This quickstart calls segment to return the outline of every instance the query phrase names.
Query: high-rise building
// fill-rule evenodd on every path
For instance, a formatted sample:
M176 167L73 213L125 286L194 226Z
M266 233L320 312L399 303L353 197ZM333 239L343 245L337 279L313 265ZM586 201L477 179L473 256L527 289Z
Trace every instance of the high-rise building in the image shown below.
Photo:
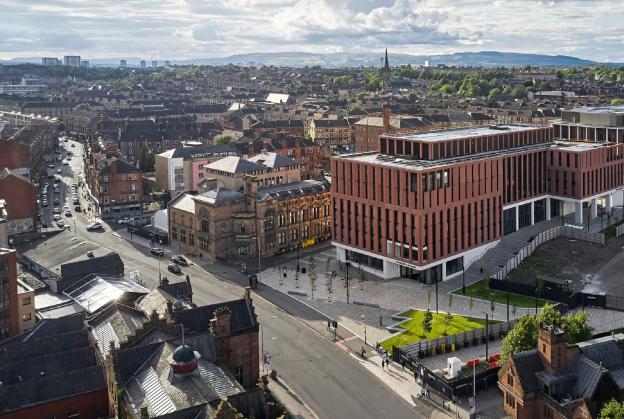
M156 68L158 66L158 62L155 60L154 59L151 63L151 67L154 68Z
M19 332L17 291L17 277L16 254L15 250L4 247L0 247L0 340L14 335Z
M54 57L42 57L42 65L53 66L61 65L60 64L60 62L58 58Z
M145 60L141 60L140 63L140 67L143 69L147 68L146 67L146 62Z
M126 60L120 60L120 66L121 68L125 68L127 65Z
M80 67L81 63L81 57L79 56L64 56L63 59L63 64L67 66L69 66Z
M82 60L80 63L80 67L83 68L89 68L90 64L88 60Z
M624 186L624 107L584 108L562 112L562 119L550 127L520 126L494 126L422 133L382 134L378 151L339 156L332 159L333 238L339 260L351 262L374 274L387 278L402 276L431 283L457 276L504 235L562 214L575 213L575 224L582 225L588 217L583 217L584 207L589 209L589 217L597 218L599 204L609 214L615 201L622 197L614 192Z

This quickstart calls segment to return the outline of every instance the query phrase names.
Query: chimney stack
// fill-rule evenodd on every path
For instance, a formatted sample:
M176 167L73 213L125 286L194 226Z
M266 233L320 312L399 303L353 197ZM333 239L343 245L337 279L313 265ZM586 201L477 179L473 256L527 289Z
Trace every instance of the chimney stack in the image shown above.
M390 111L389 107L387 103L383 103L383 133L385 134L390 132Z

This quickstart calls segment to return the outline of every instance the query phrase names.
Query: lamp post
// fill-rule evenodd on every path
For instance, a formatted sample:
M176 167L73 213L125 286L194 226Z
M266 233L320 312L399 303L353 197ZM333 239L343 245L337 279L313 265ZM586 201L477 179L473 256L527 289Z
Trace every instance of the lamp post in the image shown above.
M160 284L162 279L161 276L161 259L162 255L159 254L158 259L158 263L159 279L159 284Z
M300 257L299 248L299 244L296 245L297 259L297 272L301 271L300 270Z
M506 315L507 319L507 322L509 322L509 313L510 297L510 293L509 286L510 282L509 280L509 276L507 276L506 279L506 299L507 311Z
M435 284L436 302L436 313L439 313L438 304L438 281L436 277L435 279Z
M463 259L462 261L462 293L464 296L466 292L465 281L465 268L463 264Z
M364 341L366 345L367 343L367 332L366 315L366 306L364 306L364 314L362 314L362 317L364 325Z
M350 262L348 261L345 262L346 270L346 279L345 277L346 285L346 296L347 304L349 304L349 270Z
M486 322L485 323L485 328L486 340L485 344L486 344L485 348L486 354L486 362L489 363L489 316L487 312L483 312L485 315Z

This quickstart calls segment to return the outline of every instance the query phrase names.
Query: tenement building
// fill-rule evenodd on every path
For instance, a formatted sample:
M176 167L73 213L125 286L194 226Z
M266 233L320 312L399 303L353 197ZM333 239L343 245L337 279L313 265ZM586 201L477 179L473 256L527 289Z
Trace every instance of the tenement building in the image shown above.
M508 125L419 133L385 134L381 136L378 151L345 155L332 159L332 180L333 239L340 260L356 263L375 274L387 278L401 276L431 283L458 275L504 235L562 214L575 213L574 222L581 225L589 218L597 218L599 206L604 212L611 212L616 189L624 187L624 107L584 108L562 112L562 119L550 127ZM584 206L590 210L583 216Z

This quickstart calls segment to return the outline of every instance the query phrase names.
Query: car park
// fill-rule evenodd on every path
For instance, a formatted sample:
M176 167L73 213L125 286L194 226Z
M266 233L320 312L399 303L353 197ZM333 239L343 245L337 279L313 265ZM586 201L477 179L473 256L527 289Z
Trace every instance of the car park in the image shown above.
M151 254L158 256L163 256L164 254L164 249L160 248L154 248L150 249Z
M182 256L180 255L175 255L177 256L172 256L171 259L174 263L183 266L188 266L189 264L187 260Z
M181 269L178 265L174 264L168 264L167 269L171 272L176 274L180 274L181 273Z

